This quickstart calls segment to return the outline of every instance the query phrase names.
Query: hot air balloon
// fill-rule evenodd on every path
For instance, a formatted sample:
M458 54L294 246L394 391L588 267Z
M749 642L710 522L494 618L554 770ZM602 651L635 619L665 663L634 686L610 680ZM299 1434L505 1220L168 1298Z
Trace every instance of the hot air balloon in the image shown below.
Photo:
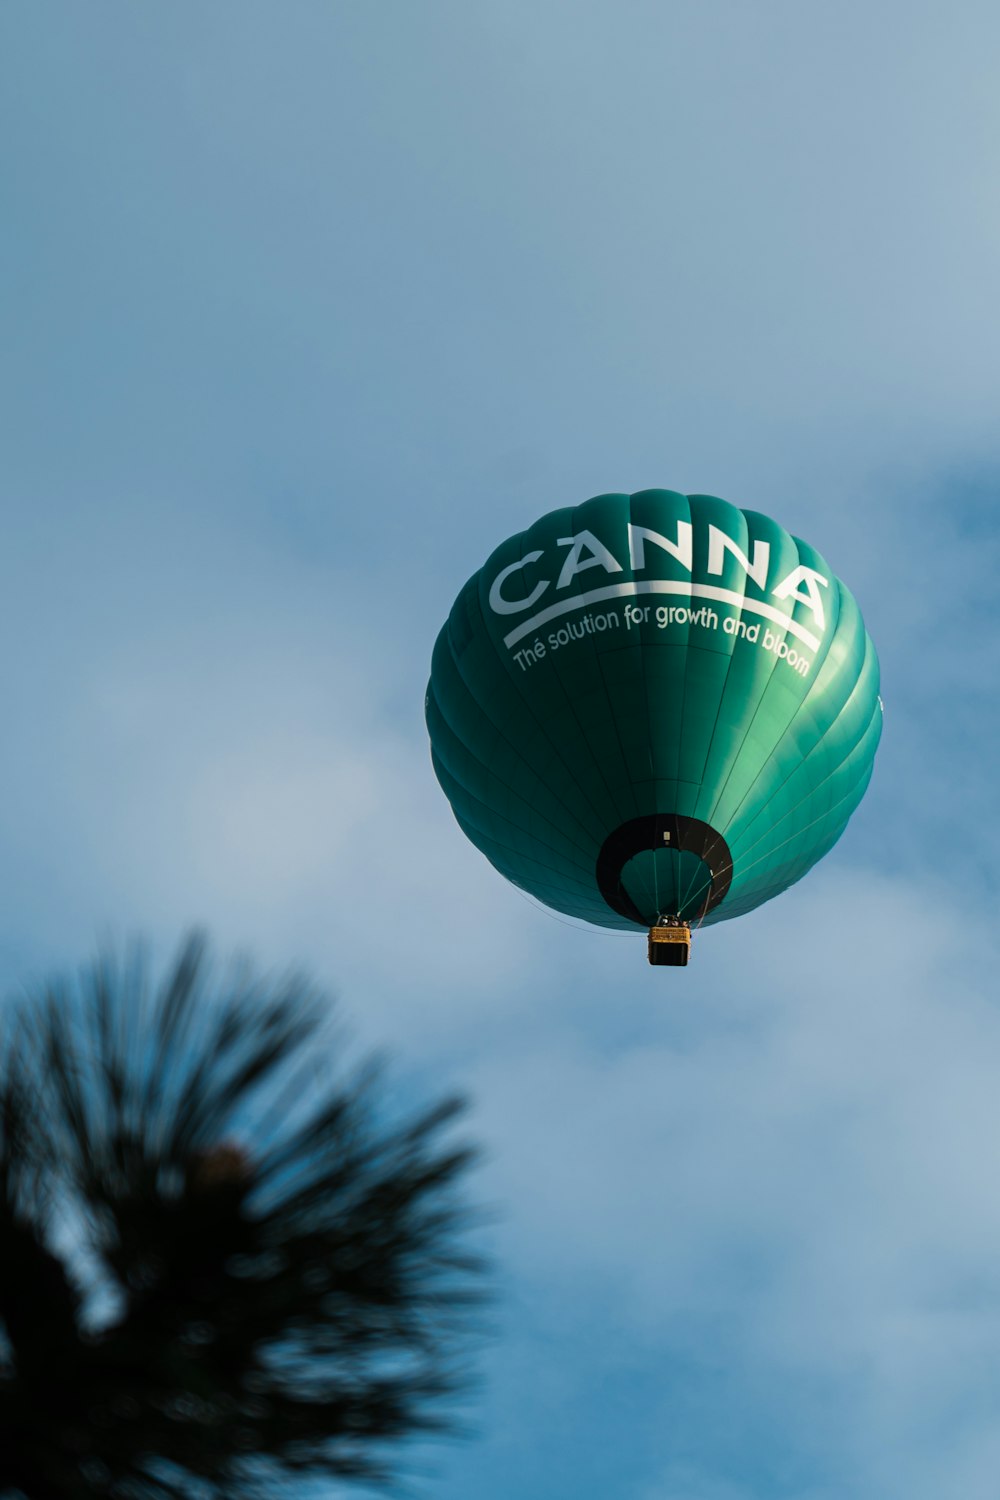
M877 655L854 598L817 552L762 514L737 508L716 497L648 489L635 494L602 494L575 508L558 509L503 543L462 589L436 642L425 708L434 768L463 832L507 879L552 909L610 929L647 930L650 963L673 966L687 963L692 928L746 914L800 879L838 840L869 782L882 721Z

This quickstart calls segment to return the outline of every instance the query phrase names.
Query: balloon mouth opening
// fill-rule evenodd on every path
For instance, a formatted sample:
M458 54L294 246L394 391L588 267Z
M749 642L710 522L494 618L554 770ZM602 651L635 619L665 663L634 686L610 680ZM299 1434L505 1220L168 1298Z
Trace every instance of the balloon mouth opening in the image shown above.
M608 836L601 848L596 870L599 889L609 908L646 929L656 925L661 916L668 913L687 922L699 922L724 900L732 880L732 858L724 837L703 821L677 814L654 814L629 820Z
M659 924L661 919L675 917L687 922L697 921L706 908L711 896L713 881L712 872L704 859L686 850L665 847L641 851L625 862L619 877L622 890L641 915L644 925L651 927Z

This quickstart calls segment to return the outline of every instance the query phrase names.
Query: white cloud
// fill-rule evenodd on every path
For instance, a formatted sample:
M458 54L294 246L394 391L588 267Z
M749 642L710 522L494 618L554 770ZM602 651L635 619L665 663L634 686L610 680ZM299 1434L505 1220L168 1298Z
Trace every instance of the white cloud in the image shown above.
M563 1295L602 1299L608 1320L628 1319L638 1343L671 1358L727 1363L766 1388L827 1387L840 1417L842 1448L866 1476L859 1495L939 1498L943 1460L967 1472L962 1495L989 1500L996 1472L982 1467L997 1415L990 1407L971 1418L1000 1371L1000 1013L981 986L996 957L996 936L930 885L851 875L841 868L814 877L776 907L771 920L733 923L718 953L709 952L718 930L701 935L691 969L660 982L658 1038L602 1052L564 1020L470 1070L483 1126L494 1147L494 1188L511 1213L505 1250L527 1278L563 1286ZM615 1003L632 1009L653 1000L633 969L637 954L621 965ZM692 1046L688 1014L678 1025L676 1011L703 1010L701 1034Z

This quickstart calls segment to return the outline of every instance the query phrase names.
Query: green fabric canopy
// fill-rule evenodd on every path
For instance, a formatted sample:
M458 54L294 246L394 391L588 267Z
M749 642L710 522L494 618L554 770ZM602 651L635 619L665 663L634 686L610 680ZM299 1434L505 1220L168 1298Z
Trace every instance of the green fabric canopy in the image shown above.
M766 517L714 497L649 490L599 496L578 507L555 511L501 545L462 590L435 645L426 708L435 771L465 834L509 880L558 911L610 928L650 927L665 913L706 924L747 912L794 883L834 845L866 789L882 725L878 661L855 600L815 551Z

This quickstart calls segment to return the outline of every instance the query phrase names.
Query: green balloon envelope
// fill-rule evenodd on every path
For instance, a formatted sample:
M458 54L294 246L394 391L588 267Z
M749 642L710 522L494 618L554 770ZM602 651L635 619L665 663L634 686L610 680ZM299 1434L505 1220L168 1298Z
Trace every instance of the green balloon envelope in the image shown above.
M609 928L650 927L666 914L706 925L748 912L800 879L836 842L867 787L881 730L878 660L856 602L815 551L762 514L738 509L715 497L649 490L634 494L607 494L550 514L501 545L461 592L435 645L426 708L434 768L462 830L506 878L557 911Z

